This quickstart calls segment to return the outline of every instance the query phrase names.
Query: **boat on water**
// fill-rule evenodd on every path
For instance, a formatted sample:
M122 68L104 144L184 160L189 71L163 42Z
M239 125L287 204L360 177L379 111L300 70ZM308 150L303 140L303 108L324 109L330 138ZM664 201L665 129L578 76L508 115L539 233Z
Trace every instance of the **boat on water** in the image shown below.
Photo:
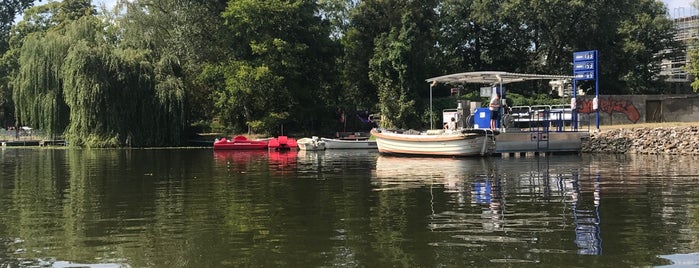
M296 139L285 136L278 136L277 138L273 138L269 140L268 144L268 148L271 150L283 151L286 150L296 149L298 145Z
M483 129L439 130L418 131L412 130L405 131L374 128L370 132L376 139L379 153L385 154L406 155L437 156L484 156L492 154L495 150L495 136L499 134L498 130Z
M320 139L316 136L314 136L310 138L304 138L297 140L297 144L300 150L311 151L320 151L325 150L325 142Z
M336 139L328 138L320 138L325 144L325 149L376 149L378 148L376 140L372 140L367 137L357 137L353 138L340 138Z
M259 150L267 148L269 139L261 139L251 140L244 136L239 135L230 140L225 138L215 140L213 144L214 150Z

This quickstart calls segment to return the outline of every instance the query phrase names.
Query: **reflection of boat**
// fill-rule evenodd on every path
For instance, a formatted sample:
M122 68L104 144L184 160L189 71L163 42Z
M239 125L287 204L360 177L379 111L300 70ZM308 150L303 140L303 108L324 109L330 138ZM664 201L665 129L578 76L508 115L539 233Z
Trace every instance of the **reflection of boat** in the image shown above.
M372 129L371 134L376 137L379 152L387 154L418 155L445 156L467 156L488 155L495 151L495 136L499 132L487 129L468 129L453 131L435 130L423 132L413 131L407 131L401 132L382 129Z
M313 151L320 151L325 150L325 142L321 140L318 137L314 136L311 138L304 138L297 140L297 143L300 150Z
M382 190L420 187L429 184L442 184L446 188L455 189L463 187L464 183L474 178L481 177L487 175L488 167L488 160L484 158L446 158L424 157L413 157L409 158L394 156L379 155L376 161L376 167L375 172L372 177L374 178L373 182Z
M230 140L224 138L215 141L213 145L214 150L254 150L263 149L267 148L268 144L268 139L260 140L250 140L246 137L241 135L239 135Z
M355 138L343 138L337 139L323 138L320 139L325 142L325 148L328 149L377 149L377 144L375 140L371 140L367 137L357 137Z
M268 147L269 149L280 150L288 150L297 148L297 143L296 139L287 137L288 136L278 136L277 138L273 138L269 140Z
M248 162L264 158L267 154L267 151L263 150L214 150L214 159L221 162L225 163L230 161L231 162L241 163L242 162Z
M295 172L297 165L297 160L298 150L283 150L281 151L269 151L269 167L271 171L282 174L291 173Z
M297 156L297 176L308 175L313 172L313 176L321 176L323 172L321 169L323 165L323 157L326 151L319 151L299 150Z

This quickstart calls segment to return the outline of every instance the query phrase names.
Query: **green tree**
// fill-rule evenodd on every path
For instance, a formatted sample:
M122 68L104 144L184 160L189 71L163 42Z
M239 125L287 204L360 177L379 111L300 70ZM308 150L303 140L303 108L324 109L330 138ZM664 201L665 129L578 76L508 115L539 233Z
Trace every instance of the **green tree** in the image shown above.
M95 16L96 12L95 8L91 4L91 0L62 0L60 3L60 11L56 15L56 20L62 22L66 22L66 23L77 20L85 16Z
M431 72L430 68L433 52L434 43L433 28L435 15L433 10L437 2L429 1L412 1L402 2L396 1L393 7L399 20L388 23L393 26L386 32L374 39L375 47L369 63L369 77L372 83L377 87L379 103L382 116L384 116L383 125L388 127L411 128L424 126L431 114L427 113L427 118L421 118L418 112L418 101L420 95L425 96L429 93L428 86L424 81L425 75Z
M59 33L50 31L46 33L32 33L26 37L20 51L19 63L20 67L14 81L13 90L13 98L15 106L15 113L19 123L36 127L52 135L61 134L68 122L67 106L63 100L63 90L62 68L64 59L71 42Z
M231 44L230 35L220 14L225 10L228 1L222 0L211 1L179 0L140 0L138 1L119 1L117 6L115 22L121 26L116 30L115 38L120 46L152 50L156 57L176 56L182 67L182 85L185 90L185 113L188 122L212 119L214 110L211 89L196 83L198 77L207 64L216 64L229 58Z
M624 87L630 89L626 92L637 94L663 93L667 86L659 77L660 65L663 56L660 52L680 45L673 40L675 31L674 24L667 17L667 11L660 1L644 0L635 2L635 10L619 23L617 31L622 42L620 57L616 58L622 68L619 73L619 79L625 83Z
M268 110L250 115L247 119L249 124L254 121L275 122L273 119L289 118L274 125L265 125L265 131L277 134L282 124L292 131L322 128L323 117L328 114L326 104L332 94L340 90L333 85L334 69L334 58L338 51L335 43L330 38L330 27L317 15L318 7L314 2L304 1L280 1L241 0L230 2L223 15L233 37L232 59L235 65L228 67L236 71L238 66L246 66L251 70L269 69L270 77L279 77L281 81L276 88L249 88L242 91L262 91L273 99ZM237 76L244 81L232 82L226 80L226 85L254 86L244 80L244 76ZM230 103L235 106L245 106L240 102ZM288 117L279 116L288 113Z
M105 42L104 33L97 30L103 28L95 17L85 17L68 26L67 35L73 44L68 51L63 69L65 100L70 109L70 121L64 136L73 144L92 147L119 146L150 146L179 145L183 140L184 126L185 122L183 113L184 89L181 79L181 67L175 56L156 58L150 49L114 48Z
M18 70L14 75L12 88L15 113L18 123L30 125L38 128L53 136L61 134L69 122L69 113L68 108L63 98L63 63L71 43L70 39L66 38L65 31L57 26L73 23L73 18L80 19L80 15L68 16L64 14L85 14L82 16L88 16L94 11L87 0L87 5L71 5L74 1L66 1L59 3L51 3L43 7L34 8L27 12L28 18L25 23L20 21L18 34L14 39L19 52L17 59ZM89 33L92 29L86 29L80 34ZM9 63L13 59L7 59Z
M12 95L11 78L18 68L17 63L19 45L12 46L13 41L10 39L14 39L16 45L19 38L11 36L11 28L15 20L16 16L33 6L35 1L29 0L5 0L0 7L0 124L0 128L10 125L14 120L14 104L12 100ZM36 12L31 11L27 11L23 21L28 21L28 17L35 17ZM17 32L22 32L26 33L27 31L18 30ZM12 47L16 48L13 50L9 49ZM14 34L16 37L18 34Z
M272 124L275 128L280 122L274 120L265 122L261 121L266 119L255 116L274 109L274 104L278 102L281 95L277 93L276 89L281 88L282 77L274 76L267 67L252 67L243 62L231 62L207 67L200 78L202 82L215 89L214 99L216 108L220 113L220 121L229 122L229 127L238 132L244 129L249 133L266 130L267 124Z
M600 81L604 94L639 93L663 92L663 85L658 78L660 54L663 50L672 47L673 25L668 18L661 2L650 0L635 1L627 0L621 2L605 1L592 2L579 0L568 1L558 0L458 1L444 0L439 10L441 35L438 41L446 64L442 64L444 73L459 72L469 70L498 70L542 73L571 74L570 64L573 51L598 50L600 57ZM540 92L547 86L538 84L526 92Z
M520 6L523 1L468 1L446 0L438 7L439 19L436 43L440 53L435 60L438 72L431 75L439 75L451 73L473 71L496 70L514 72L538 72L539 64L533 64L536 59L536 54L532 49L533 43L530 31L531 25L522 21L524 9Z
M391 31L391 29L400 25L400 11L397 7L400 1L370 1L360 1L349 13L349 24L341 40L343 54L338 60L340 68L342 92L336 96L341 109L348 110L359 108L370 109L378 112L379 98L376 85L369 79L370 61L375 53L375 40L381 35Z
M15 109L20 122L34 126L53 134L62 134L72 144L80 146L144 146L177 145L183 141L185 120L183 71L178 59L171 55L159 56L149 49L122 47L102 19L91 15L92 6L86 5L68 6L60 5L57 13L86 14L81 16L55 16L47 30L33 32L23 38L18 61L19 70L15 76L13 85Z
M691 83L691 86L694 92L699 92L699 46L696 46L699 42L695 41L692 44L693 48L688 50L688 60L689 62L687 66L685 66L685 71L694 77L694 79ZM699 8L699 1L696 0L691 3L694 8ZM699 29L695 31L699 32Z
M35 1L33 0L3 0L3 4L0 7L0 55L4 54L5 51L7 51L9 45L8 45L10 30L15 20L15 18L25 10L33 5Z

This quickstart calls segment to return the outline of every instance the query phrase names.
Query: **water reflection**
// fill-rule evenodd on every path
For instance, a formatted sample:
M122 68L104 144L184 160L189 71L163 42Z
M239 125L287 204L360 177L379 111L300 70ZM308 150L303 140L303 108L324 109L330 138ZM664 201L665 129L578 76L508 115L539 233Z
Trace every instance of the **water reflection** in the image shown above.
M366 173L374 167L378 153L376 149L331 149L333 150L315 151L308 151L302 150L298 152L297 163L297 172L296 176L300 178L305 178L322 179L320 180L346 177L358 172L362 174Z
M377 191L416 188L418 187L440 185L444 187L447 192L461 193L468 188L464 184L467 179L478 177L485 177L492 162L487 158L445 158L423 157L404 157L380 155L376 160L376 166L372 178L372 183Z
M268 150L216 150L214 153L214 158L217 163L221 165L225 165L230 171L247 172L258 168L265 165L269 168L269 171L281 175L295 173L296 167L298 150L292 150L282 151Z
M579 267L591 265L645 267L669 263L661 257L680 263L688 261L676 257L699 251L699 168L695 167L698 158L686 157L573 155L526 158L406 158L378 155L377 151L331 150L320 152L292 152L271 154L267 151L219 153L207 150L37 150L9 149L0 151L0 267L40 267L47 259L57 264L127 264L136 267L236 267L247 266L322 267L346 266L355 267L433 267L546 266Z
M568 156L503 159L473 158L411 158L379 156L376 161L376 168L372 177L372 183L375 191L403 191L414 188L429 188L432 199L438 199L440 195L451 199L447 206L434 205L428 223L429 230L447 235L430 244L436 247L485 247L489 244L514 243L528 245L530 252L551 252L555 250L536 247L542 234L560 230L574 233L578 255L601 255L600 213L599 215L600 191L599 174L589 190L582 186L580 173L589 172L580 166L583 160L580 156ZM504 262L538 261L533 259L495 258L491 261ZM587 199L587 192L592 192L593 198ZM553 207L559 207L559 212Z
M578 178L576 175L574 183L574 188L572 204L575 226L575 231L576 237L575 241L578 247L578 254L585 255L600 255L602 250L602 243L600 231L600 222L601 220L599 211L600 201L600 179L599 175L596 175L594 184L592 206L580 197L581 195Z

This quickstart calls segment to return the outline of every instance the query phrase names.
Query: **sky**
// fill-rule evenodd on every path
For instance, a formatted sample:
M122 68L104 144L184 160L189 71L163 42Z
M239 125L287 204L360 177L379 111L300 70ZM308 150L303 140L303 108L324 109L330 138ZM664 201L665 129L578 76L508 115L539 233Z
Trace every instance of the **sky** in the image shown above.
M97 6L98 8L103 2L107 7L109 9L110 9L115 5L116 1L117 0L92 0L93 5Z
M696 15L699 13L696 8L691 7L692 0L662 0L668 6L668 10L671 17L675 18L676 17L683 17L692 15Z

